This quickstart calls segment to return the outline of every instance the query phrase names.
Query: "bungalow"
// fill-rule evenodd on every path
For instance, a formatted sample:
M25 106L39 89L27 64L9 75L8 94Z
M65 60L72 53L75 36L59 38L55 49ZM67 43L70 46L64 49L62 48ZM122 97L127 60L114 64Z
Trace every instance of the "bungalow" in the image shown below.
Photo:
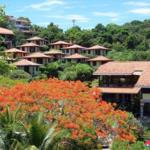
M63 59L61 58L65 55L62 51L55 49L51 49L51 50L44 53L46 55L55 57L54 58L54 60L58 60Z
M38 73L40 64L35 63L27 60L25 59L21 59L23 60L20 60L12 64L14 65L19 69L21 69L25 71L34 76L34 75L38 75L36 74Z
M74 45L64 48L63 49L64 54L69 55L71 55L77 53L81 54L85 52L84 51L86 48L82 46L75 44Z
M81 63L85 63L89 58L80 54L76 53L77 54L73 54L69 56L67 56L63 58L66 62L70 62Z
M7 16L8 21L14 26L27 37L29 37L34 36L32 35L36 32L32 31L31 25L31 22L28 20L22 18L18 18L18 19L13 16Z
M99 77L99 86L101 87L101 91L103 96L103 99L113 102L117 102L123 109L127 109L128 111L132 111L133 113L137 113L140 109L140 113L141 119L145 113L150 115L150 111L148 103L150 104L150 69L149 71L150 65L150 61L136 62L132 61L130 62L109 62L105 64L100 66L94 74L94 75Z
M58 41L50 44L52 49L60 49L71 46L73 44L63 41Z
M100 55L105 56L106 56L107 53L109 49L103 46L97 45L91 47L86 49L86 53L91 55L94 56Z
M108 58L103 56L98 56L96 57L88 60L88 62L89 64L94 67L99 67L99 66L111 61L112 60Z
M36 53L28 54L30 55L23 57L28 60L39 64L43 64L43 65L47 64L54 59L53 58L52 56L48 56L40 52L34 52Z
M43 46L47 45L47 41L43 38L37 37L39 36L35 36L26 40L29 42L30 44L30 42L38 45Z
M40 46L34 43L26 43L24 44L20 46L19 46L21 50L25 51L26 52L31 53L40 51Z
M19 49L13 48L9 49L8 49L4 51L6 55L10 58L15 59L24 57L24 56L28 53Z
M0 39L0 43L1 41L0 45L3 45L7 47L5 48L11 48L12 46L12 42L14 34L13 31L5 28L0 27L0 37L2 37L2 39Z

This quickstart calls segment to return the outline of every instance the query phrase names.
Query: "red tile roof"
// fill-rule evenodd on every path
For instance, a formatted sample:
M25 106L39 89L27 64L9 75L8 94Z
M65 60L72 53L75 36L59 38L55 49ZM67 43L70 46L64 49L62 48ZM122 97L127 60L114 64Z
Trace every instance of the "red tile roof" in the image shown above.
M64 41L58 41L50 44L53 45L62 45L60 44L65 45L70 45L72 44Z
M39 66L41 65L27 60L25 59L23 59L18 61L14 63L13 64L13 65L18 66Z
M97 56L97 57L87 60L89 61L93 61L91 62L96 61L103 62L104 61L105 62L110 61L112 60L108 58L103 56Z
M13 31L5 28L0 27L0 35L14 35Z
M137 72L140 72L139 76L139 80L137 82L135 86L138 87L150 87L150 61L133 61L129 62L129 61L127 62L109 62L105 64L100 66L96 71L94 74L95 75L133 75Z
M96 46L93 46L89 48L86 49L88 50L109 50L109 49L103 46L98 45L94 45Z
M87 49L85 47L75 44L73 45L68 47L62 48L65 49Z
M28 53L19 49L13 48L5 50L5 53Z
M26 58L54 58L52 56L48 56L40 52L34 52L36 53L32 53L27 56L23 57Z
M34 43L30 42L31 43L26 43L20 46L21 47L40 47L40 46Z
M64 57L64 59L87 59L89 58L80 54L77 53L69 56Z

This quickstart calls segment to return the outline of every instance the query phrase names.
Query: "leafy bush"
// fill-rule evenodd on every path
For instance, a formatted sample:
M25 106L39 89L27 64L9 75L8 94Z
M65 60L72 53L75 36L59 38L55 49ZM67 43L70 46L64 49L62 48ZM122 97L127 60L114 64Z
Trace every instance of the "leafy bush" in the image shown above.
M12 72L11 70L10 77L12 79L30 79L31 77L32 76L23 70L13 70Z
M8 75L13 68L13 67L10 66L6 61L2 60L0 60L0 75Z
M115 140L113 143L112 148L112 150L128 150L126 149L133 150L147 150L150 148L146 148L144 144L144 142L140 141L138 141L132 144L126 141Z
M77 73L73 70L74 71L70 70L69 71L67 70L60 72L59 75L59 79L64 80L68 80L75 81L77 78Z
M58 77L59 71L61 70L61 66L60 62L53 62L51 63L50 63L47 65L40 68L41 73L44 74L45 74L49 77Z
M77 64L75 67L75 69L77 73L77 79L82 81L86 81L91 80L93 72L92 66L91 68L89 65L85 64Z
M91 80L93 71L92 67L88 66L90 65L84 64L68 63L56 62L54 62L47 65L48 66L41 67L40 71L41 71L42 74L46 74L49 77L58 77L59 79L66 80L70 80L74 81L77 80L86 81Z
M19 80L21 79L17 80L11 79L8 77L0 76L0 87L11 87L17 84L22 83L26 83L27 81L28 80L24 79Z

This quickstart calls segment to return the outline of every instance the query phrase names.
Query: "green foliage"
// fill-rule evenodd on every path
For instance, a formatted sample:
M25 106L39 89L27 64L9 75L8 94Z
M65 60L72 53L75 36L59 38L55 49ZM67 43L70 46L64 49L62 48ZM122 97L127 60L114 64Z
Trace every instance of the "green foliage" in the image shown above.
M66 35L67 40L69 40L74 43L79 43L79 41L81 37L79 36L81 36L81 32L82 32L80 28L81 27L76 26L74 27L73 27L69 29L65 32L65 37Z
M42 47L41 46L41 51L43 51L44 52L49 50L49 46L45 45Z
M12 70L10 73L10 78L12 79L16 79L14 80L19 79L17 80L24 79L29 80L31 77L32 76L23 70Z
M82 29L78 26L75 26L65 31L64 31L56 25L54 23L50 23L47 27L41 27L37 25L32 25L31 29L36 32L37 35L46 39L50 42L53 42L59 40L65 40L73 42L71 43L76 43L84 46L87 47L97 44L103 45L109 48L115 50L109 54L113 59L118 60L150 60L149 56L150 44L149 46L150 38L150 28L149 30L150 23L150 19L142 21L135 20L129 23L127 23L123 25L109 24L105 26L101 24L96 25L93 29L88 30ZM13 29L15 36L13 43L18 46L19 45L25 42L26 37L23 33L19 32L16 28L9 23L9 28ZM8 22L6 18L5 11L3 6L0 6L0 26L8 27L7 26ZM19 18L22 19L26 20L30 22L29 18L21 17ZM0 50L4 50L4 46L0 45ZM42 50L44 51L48 49L48 47L44 47ZM140 51L143 52L141 55ZM5 39L0 39L0 41ZM146 53L144 54L143 50Z
M7 18L5 12L5 7L0 5L0 27L7 27L8 23Z
M20 150L18 149L22 150L24 149L22 144L26 142L24 138L23 132L22 132L24 129L22 122L19 120L18 119L20 109L20 105L16 110L12 112L7 105L6 112L2 114L1 113L0 120L0 128L2 132L1 133L1 139L3 142L4 143L3 148L5 150L6 148L6 150L8 149L13 150L13 149Z
M76 72L73 70L65 70L61 72L60 71L59 78L59 79L64 80L70 80L75 81L77 78L77 72Z
M76 80L87 81L91 80L92 75L93 71L92 67L88 66L90 65L84 64L68 63L57 62L53 62L45 66L40 68L41 74L45 74L49 77L56 77L62 80Z
M49 77L58 77L59 71L60 71L62 67L60 62L51 62L53 63L49 63L49 64L45 66L40 68L41 73L44 74L45 74Z
M25 79L17 80L11 79L8 77L0 76L0 87L11 87L17 84L21 83L25 83L28 81Z
M54 41L60 40L64 39L63 30L61 29L56 25L52 23L51 23L46 27L48 28L44 28L43 27L42 32L39 33L39 37L40 36L46 39L51 42Z
M121 51L111 50L113 51L109 52L108 57L110 57L112 59L120 61L125 61L127 60L132 61L130 60L135 61L140 61L145 60L149 61L150 59L150 51L130 51L132 50L128 51L130 50Z
M128 142L124 142L119 140L115 140L113 143L112 148L112 150L148 150L148 147L147 149L142 141L138 141L135 143L131 144Z
M38 147L41 145L48 131L49 125L50 124L45 123L43 119L43 114L41 113L38 114L37 113L33 119L32 118L31 125L29 133L29 137L31 145L34 145Z
M17 46L21 45L21 44L26 42L27 37L25 36L23 32L21 32L17 29L14 27L12 27L14 34L15 35L13 39L13 43Z
M90 65L84 64L77 64L75 68L78 76L77 79L83 81L87 81L91 79L92 77L93 70L92 67L88 66Z
M0 74L2 75L6 75L10 73L10 71L14 68L10 66L6 61L2 60L0 60Z

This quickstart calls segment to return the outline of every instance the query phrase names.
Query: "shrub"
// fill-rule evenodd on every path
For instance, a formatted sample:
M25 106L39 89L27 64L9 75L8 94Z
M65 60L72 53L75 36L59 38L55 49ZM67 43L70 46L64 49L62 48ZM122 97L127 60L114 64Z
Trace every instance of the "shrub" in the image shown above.
M75 69L77 73L77 79L82 81L86 81L91 80L93 72L92 66L91 68L89 65L85 64L77 64L75 67Z
M77 80L77 73L75 71L69 70L71 71L66 70L59 73L59 79L64 80L69 80L73 81Z
M112 149L113 150L128 150L126 149L133 150L147 150L145 149L149 150L145 147L144 142L140 141L138 141L132 144L127 141L124 141L116 140L113 142Z
M10 78L13 79L30 79L31 77L32 76L23 70L13 70L10 74Z
M8 75L13 68L5 61L4 60L0 60L0 75Z
M61 66L60 62L51 62L53 63L49 63L49 64L45 66L40 68L41 73L44 74L45 74L49 77L58 77L59 71L61 70Z
M18 80L11 79L8 77L0 76L0 87L11 87L17 84L21 83L25 83L28 81L26 79Z

